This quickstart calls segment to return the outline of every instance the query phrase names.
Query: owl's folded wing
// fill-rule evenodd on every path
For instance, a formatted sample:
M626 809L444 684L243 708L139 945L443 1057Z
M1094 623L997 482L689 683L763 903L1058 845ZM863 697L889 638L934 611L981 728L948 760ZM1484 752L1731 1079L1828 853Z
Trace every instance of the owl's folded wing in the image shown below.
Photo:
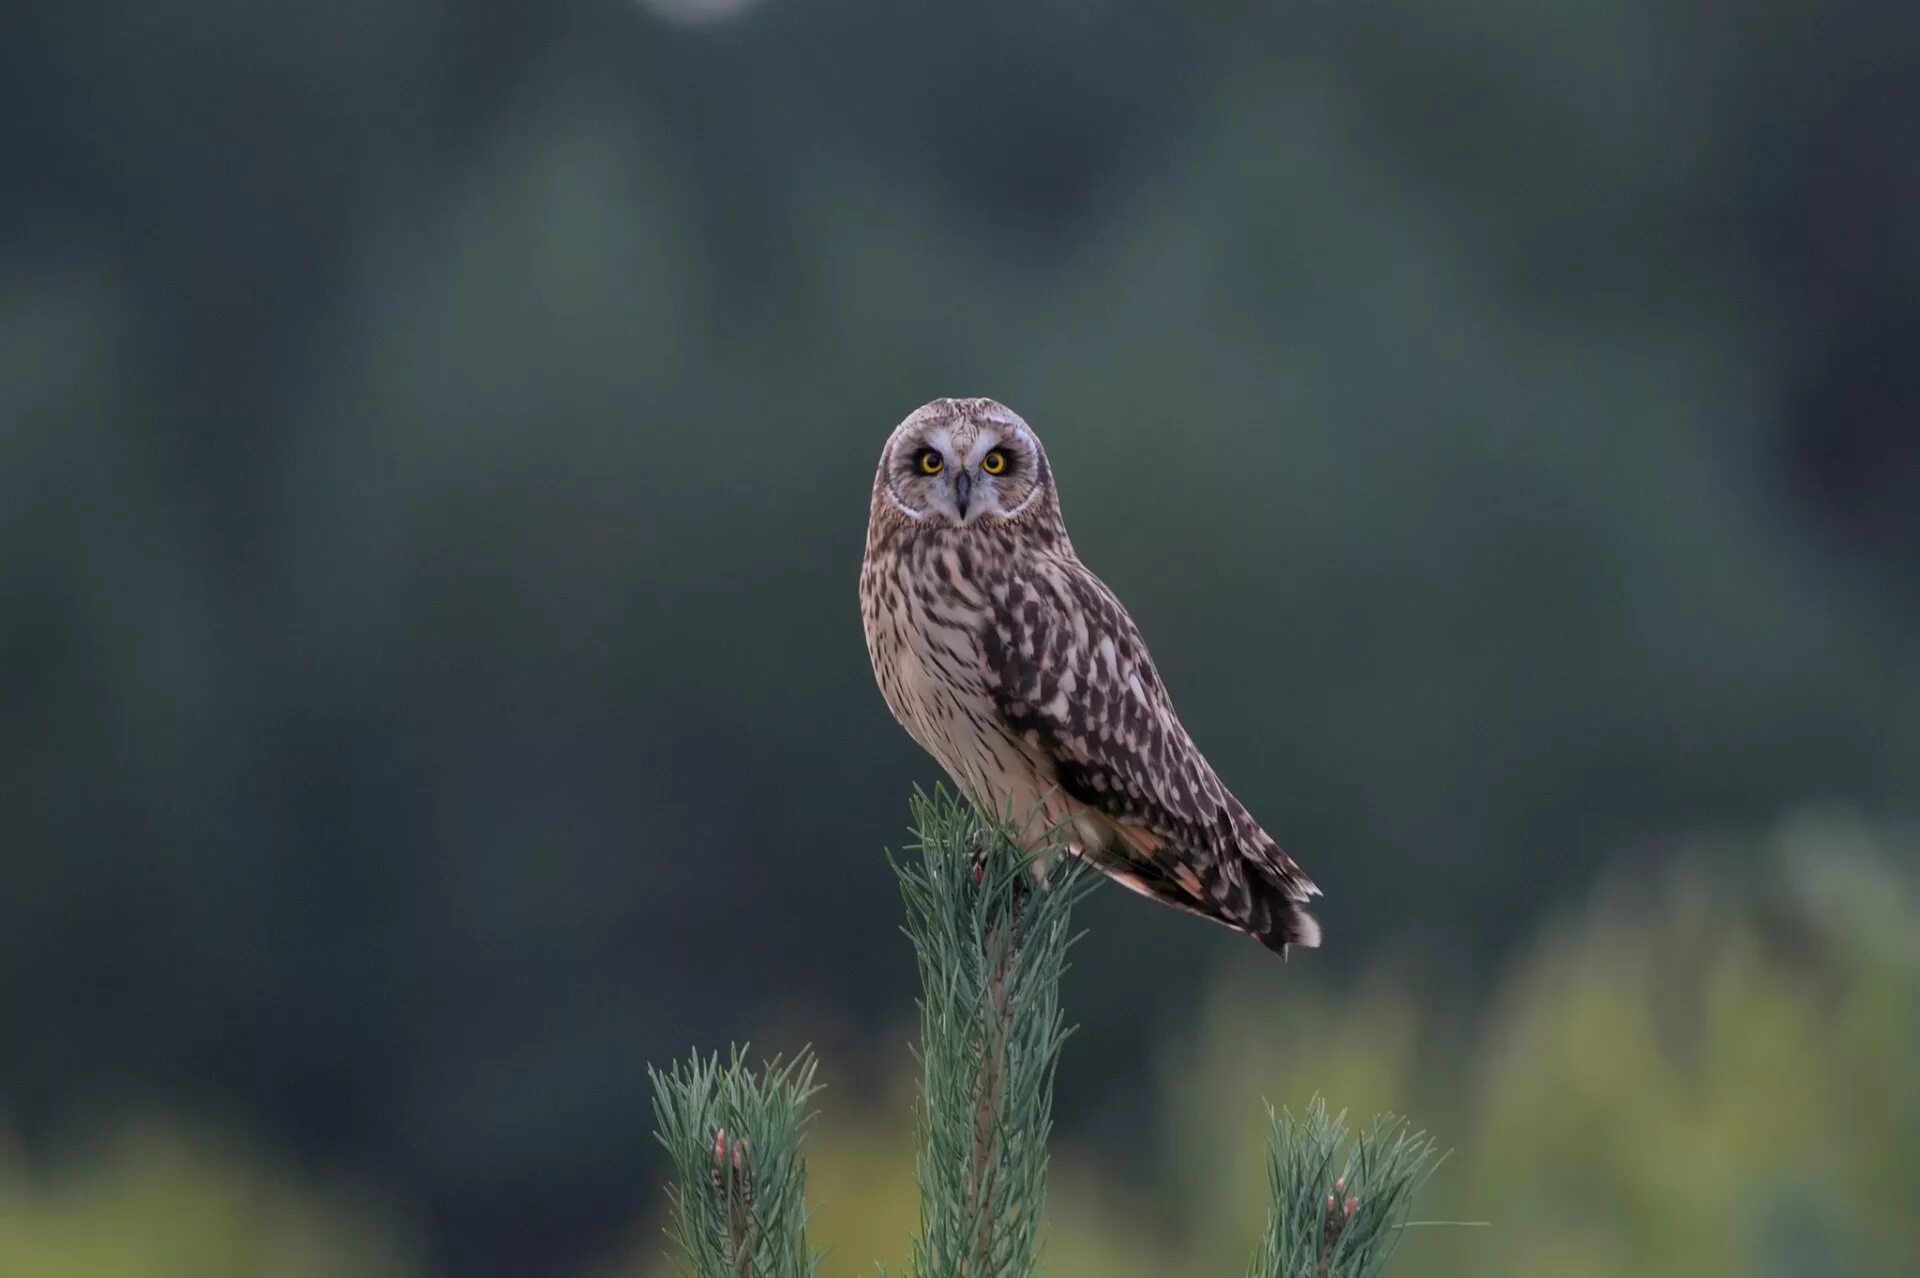
M1089 572L1048 565L1016 574L1007 584L1004 604L997 600L984 646L998 706L1012 732L1051 755L1064 791L1120 822L1137 824L1159 836L1194 835L1212 829L1224 810L1224 788L1184 732L1135 626L1110 591Z
M1312 922L1290 905L1317 891L1224 785L1184 730L1134 623L1104 583L1075 561L1047 561L1014 573L996 596L983 647L996 701L1009 732L1050 757L1065 794L1113 820L1126 846L1107 850L1125 857L1139 887L1260 935L1267 928L1306 933ZM1308 934L1276 935L1275 942L1308 942Z

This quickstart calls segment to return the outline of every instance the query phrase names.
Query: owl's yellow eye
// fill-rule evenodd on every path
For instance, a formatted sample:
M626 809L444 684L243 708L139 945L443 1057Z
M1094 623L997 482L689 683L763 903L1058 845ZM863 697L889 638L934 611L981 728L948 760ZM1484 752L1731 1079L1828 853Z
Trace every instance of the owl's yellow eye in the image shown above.
M938 452L928 448L919 455L919 468L923 474L931 476L940 473L944 467L944 460Z
M1002 474L1007 470L1008 460L1006 454L998 448L987 453L982 460L981 467L984 472L990 476L997 476Z

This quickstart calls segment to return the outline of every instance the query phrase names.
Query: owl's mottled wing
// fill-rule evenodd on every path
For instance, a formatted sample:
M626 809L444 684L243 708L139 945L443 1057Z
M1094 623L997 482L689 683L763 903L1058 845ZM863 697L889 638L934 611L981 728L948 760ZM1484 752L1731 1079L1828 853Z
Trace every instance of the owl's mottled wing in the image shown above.
M1318 891L1219 779L1182 726L1136 627L1110 589L1075 559L1047 560L1019 566L996 593L983 648L998 708L1010 732L1052 760L1062 792L1110 820L1118 835L1096 854L1108 872L1161 899L1250 933L1272 948L1318 944L1319 926L1299 905Z

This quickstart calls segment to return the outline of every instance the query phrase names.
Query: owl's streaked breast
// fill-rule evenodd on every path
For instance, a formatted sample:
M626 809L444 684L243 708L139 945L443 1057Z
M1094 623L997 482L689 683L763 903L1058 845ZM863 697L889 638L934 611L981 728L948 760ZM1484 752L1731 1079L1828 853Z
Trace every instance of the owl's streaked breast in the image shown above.
M1005 584L992 573L980 573L977 555L952 538L923 533L870 550L862 581L863 620L870 655L882 694L894 716L976 802L999 813L1024 818L1043 808L1054 783L1051 773L1008 729L992 698L983 641L997 591L1004 597Z

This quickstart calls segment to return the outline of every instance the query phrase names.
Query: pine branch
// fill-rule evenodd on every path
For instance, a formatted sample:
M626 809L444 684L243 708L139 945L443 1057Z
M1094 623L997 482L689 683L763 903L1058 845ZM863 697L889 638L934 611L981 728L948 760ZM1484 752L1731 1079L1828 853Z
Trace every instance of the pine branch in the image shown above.
M1060 855L1043 872L1005 823L986 821L964 803L940 792L916 798L914 809L921 855L916 863L896 863L923 985L919 1055L923 1073L917 1109L917 1168L922 1224L911 1255L916 1278L1024 1278L1035 1271L1045 1181L1054 1071L1067 1031L1058 1002L1058 984L1066 966L1071 908L1091 883L1081 866Z
M918 858L896 863L921 980L916 1169L922 1220L910 1254L912 1278L1029 1278L1036 1270L1056 1064L1067 1032L1057 996L1071 942L1070 913L1098 877L1072 858L1056 854L1044 869L1012 833L1011 823L987 820L963 802L939 791L914 800ZM815 1085L808 1055L753 1073L737 1049L724 1067L716 1056L652 1072L658 1136L676 1164L669 1228L693 1278L812 1278L821 1260L807 1248L801 1142ZM1376 1278L1407 1223L1413 1193L1439 1162L1434 1142L1388 1115L1357 1136L1316 1098L1299 1119L1270 1111L1269 1180L1273 1206L1266 1234L1248 1269L1249 1278Z
M816 1272L820 1258L810 1252L806 1241L805 1168L799 1145L808 1121L807 1102L815 1091L813 1059L804 1052L789 1063L770 1062L758 1076L746 1066L743 1051L735 1048L727 1064L695 1057L664 1072L651 1069L657 1135L674 1162L678 1182L669 1189L672 1211L668 1232L682 1251L687 1271L697 1278L805 1278Z
M1387 1262L1405 1224L1413 1193L1438 1164L1435 1142L1392 1115L1377 1116L1368 1132L1356 1135L1347 1129L1344 1113L1330 1117L1323 1101L1315 1097L1300 1119L1269 1110L1269 1186L1274 1201L1267 1232L1248 1270L1250 1278L1373 1278Z

